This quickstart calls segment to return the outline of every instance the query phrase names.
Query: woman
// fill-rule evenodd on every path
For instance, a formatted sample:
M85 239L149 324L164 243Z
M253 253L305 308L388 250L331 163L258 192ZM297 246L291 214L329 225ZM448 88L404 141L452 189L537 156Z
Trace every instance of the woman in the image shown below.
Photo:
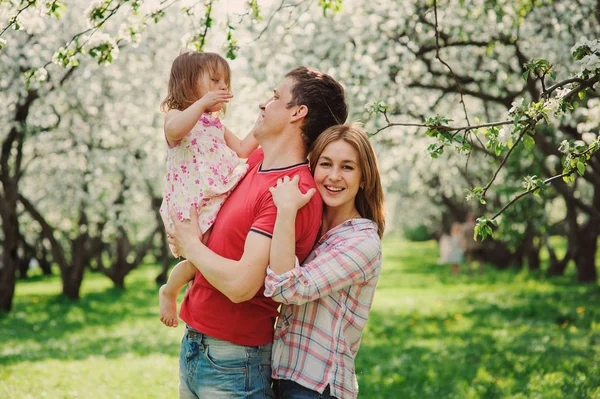
M323 216L319 240L303 265L299 266L294 251L296 213L314 194L314 188L303 194L298 190L298 177L280 179L276 187L270 189L277 209L277 216L271 245L270 262L265 283L265 295L283 304L276 328L272 360L274 384L279 398L335 398L339 399L356 398L358 393L354 361L372 303L381 268L381 239L384 229L383 194L375 154L366 134L357 127L338 125L328 129L319 136L311 149L309 160L317 188L324 202Z

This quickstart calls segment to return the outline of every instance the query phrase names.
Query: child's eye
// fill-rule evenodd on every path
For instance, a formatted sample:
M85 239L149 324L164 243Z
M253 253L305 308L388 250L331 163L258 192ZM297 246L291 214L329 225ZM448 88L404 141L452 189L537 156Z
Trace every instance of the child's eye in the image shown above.
M348 165L345 165L344 168L348 170L353 170L353 167Z
M318 164L320 165L319 166L323 167L327 167L331 165L327 162L322 162Z

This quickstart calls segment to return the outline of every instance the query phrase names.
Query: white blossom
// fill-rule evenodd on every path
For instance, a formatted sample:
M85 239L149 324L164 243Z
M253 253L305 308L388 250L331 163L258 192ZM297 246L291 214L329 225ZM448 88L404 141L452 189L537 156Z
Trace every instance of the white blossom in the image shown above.
M524 102L524 98L520 98L516 101L512 102L512 106L509 110L508 112L509 114L513 114L516 110L522 106Z
M48 74L46 69L42 67L43 68L38 68L35 72L33 76L38 82L43 82L47 80L48 76Z
M22 13L18 18L18 22L21 26L28 34L32 35L36 34L40 34L46 30L46 24L44 19L40 13L40 11L35 8L29 8Z
M497 136L498 141L499 141L506 146L508 142L512 137L512 135L514 131L514 125L512 124L508 124L510 125L506 125L499 130L498 137Z
M544 107L549 109L553 114L558 116L562 113L560 107L561 102L560 99L554 98L550 98L545 102Z
M570 90L569 88L564 88L564 87L556 90L556 94L555 98L557 99L561 99L567 94L571 91Z
M583 47L587 47L593 52L600 52L600 40L596 39L597 40L589 40L585 37L581 37L579 41L571 48L571 53L575 52L578 48Z
M95 26L95 24L91 19L93 11L103 6L104 1L102 0L94 0L89 3L88 7L84 12L84 16L89 26Z
M582 72L586 70L590 72L594 72L598 69L600 69L600 57L596 54L590 54L585 56L579 61L582 65Z
M141 5L138 10L139 13L143 15L150 15L154 13L159 11L162 8L160 0L145 0Z

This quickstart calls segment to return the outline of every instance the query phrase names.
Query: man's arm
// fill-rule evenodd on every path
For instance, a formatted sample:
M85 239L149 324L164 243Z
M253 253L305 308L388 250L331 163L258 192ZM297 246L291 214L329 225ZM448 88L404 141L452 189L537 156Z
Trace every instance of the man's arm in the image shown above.
M199 270L209 283L235 303L244 302L254 297L264 283L269 257L271 238L253 231L249 232L245 242L242 258L238 261L228 259L214 253L199 240L198 215L194 208L190 213L190 222L186 223L181 222L172 210L171 217L174 227L168 231L170 237L169 242L177 247L181 255L191 262Z

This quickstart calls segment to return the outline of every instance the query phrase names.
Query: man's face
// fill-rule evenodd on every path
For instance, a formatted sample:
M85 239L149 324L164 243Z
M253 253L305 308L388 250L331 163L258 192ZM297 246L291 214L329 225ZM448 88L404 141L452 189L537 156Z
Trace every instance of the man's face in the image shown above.
M263 103L259 105L261 111L258 117L253 130L254 137L260 142L264 142L264 140L277 135L284 131L287 126L291 123L292 117L299 106L294 106L287 108L286 105L292 101L292 90L295 83L293 79L288 77L279 84L273 91L273 96Z

